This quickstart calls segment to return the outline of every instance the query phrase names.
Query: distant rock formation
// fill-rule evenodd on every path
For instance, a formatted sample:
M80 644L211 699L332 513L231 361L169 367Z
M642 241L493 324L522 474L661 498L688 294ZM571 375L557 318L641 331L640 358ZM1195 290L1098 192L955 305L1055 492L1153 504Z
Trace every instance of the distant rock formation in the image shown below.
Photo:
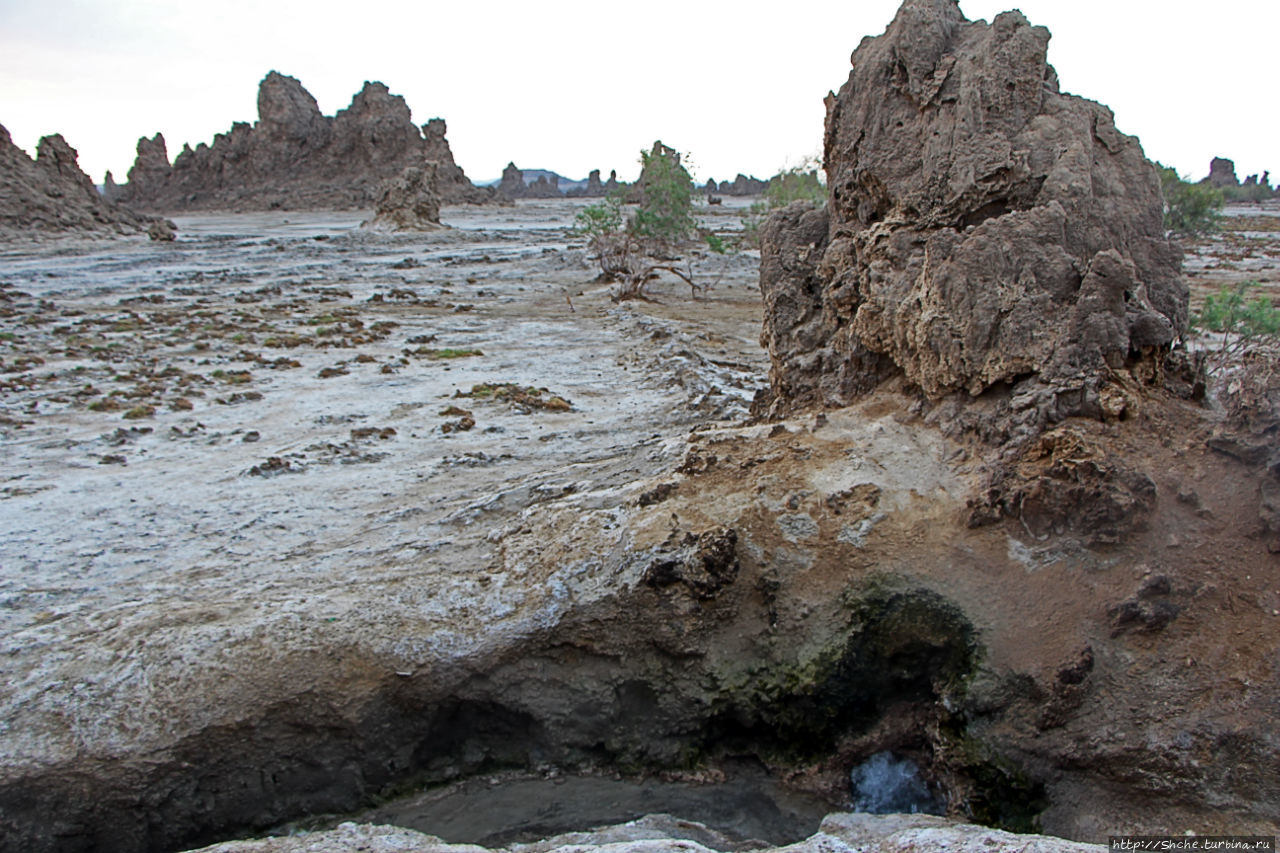
M1215 156L1211 162L1209 175L1199 183L1224 191L1224 197L1229 201L1261 201L1277 195L1280 191L1271 186L1269 171L1264 171L1260 176L1256 174L1248 175L1243 182L1238 179L1233 160Z
M440 221L440 197L438 193L439 167L435 162L428 162L423 165L407 167L397 178L386 181L381 185L373 219L362 223L361 227L374 230L407 231L421 232L438 230L444 227Z
M733 182L724 181L719 186L719 192L725 195L738 196L761 195L765 190L769 182L758 179L753 176L747 176L739 173Z
M559 176L555 175L551 176L550 181L546 175L539 175L534 181L526 186L526 197L533 198L557 198L563 195L559 188Z
M98 192L92 181L78 166L78 153L58 134L44 137L39 142L35 161L14 143L7 129L0 125L0 237L17 237L56 233L81 233L85 235L127 235L147 233L150 228L157 239L172 239L173 224L123 208Z
M128 183L119 189L122 202L146 210L350 208L366 207L375 203L382 181L398 177L406 169L435 161L441 198L446 203L480 203L497 198L493 190L473 186L454 161L445 136L444 120L433 119L418 129L404 100L379 82L366 82L349 107L330 118L322 115L315 100L296 79L273 71L259 84L257 124L235 123L228 133L216 135L212 145L186 146L170 166L164 136L140 139Z
M119 188L114 179L113 172L109 170L105 173L102 191L102 195L110 202L116 202L119 200L120 192Z
M527 177L526 170L522 170L515 166L513 162L509 162L497 187L498 194L503 198L511 200L526 198L593 197L604 197L608 189L600 182L600 170L593 170L585 181L574 181L547 170L527 170L537 176L531 180Z
M598 198L606 196L607 192L604 184L601 182L599 169L595 169L590 172L585 186L571 188L564 193L569 197L577 197Z
M1216 156L1211 162L1209 176L1204 180L1211 185L1217 187L1239 187L1240 183L1236 174L1234 161Z
M1161 371L1149 361L1176 340L1188 323L1188 289L1181 277L1181 253L1164 235L1159 177L1135 138L1119 133L1106 106L1059 92L1057 75L1046 59L1050 34L1015 11L998 15L991 24L967 21L954 0L906 0L884 35L864 40L852 56L853 71L838 95L827 97L825 157L830 193L826 210L785 209L764 228L761 280L767 310L763 340L770 354L773 405L845 404L892 376L900 376L933 401L958 392L971 398L993 391L1010 394L1015 418L1033 433L1070 414L1102 415L1108 378L1121 368L1151 379Z
M725 181L718 183L713 179L708 180L702 191L707 194L718 193L731 196L747 196L763 194L768 185L768 181L764 181L757 178L739 173L733 181Z
M504 169L501 180L497 186L498 193L504 198L513 199L524 197L525 187L522 170L515 166L513 162L509 162Z

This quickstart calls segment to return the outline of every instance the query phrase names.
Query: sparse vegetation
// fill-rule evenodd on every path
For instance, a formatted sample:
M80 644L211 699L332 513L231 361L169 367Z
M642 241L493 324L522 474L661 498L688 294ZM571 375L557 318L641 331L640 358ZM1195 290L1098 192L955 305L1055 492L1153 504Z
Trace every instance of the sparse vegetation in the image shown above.
M1180 177L1173 168L1157 164L1160 173L1165 211L1165 227L1168 231L1189 236L1203 234L1217 230L1223 201L1222 191L1205 184L1193 184Z
M681 154L657 140L650 152L641 152L642 171L638 182L641 196L640 206L629 224L629 229L636 237L671 245L678 245L697 233L697 224L693 217L693 200L696 190L691 176L681 163Z
M809 201L820 207L826 203L827 189L821 180L819 170L820 164L812 159L798 166L785 169L770 179L764 195L768 210L778 209L796 201Z
M641 151L642 172L638 184L640 192L639 207L629 219L624 219L621 199L615 196L581 210L575 218L575 232L587 238L601 269L601 279L618 283L613 300L646 299L643 287L661 271L670 272L687 283L695 295L699 289L688 264L683 270L674 265L674 254L699 233L693 215L693 201L696 190L691 176L681 163L680 153L658 141L650 152ZM723 251L723 240L718 250L710 235L705 239L712 251Z
M1218 293L1207 296L1202 309L1193 320L1197 328L1211 336L1210 354L1207 367L1211 373L1216 373L1243 362L1249 353L1261 351L1280 352L1280 311L1269 298L1261 294L1250 297L1250 291L1258 287L1258 282L1245 282L1235 287L1223 287Z
M473 386L470 392L456 392L455 397L510 402L520 408L559 411L570 411L573 405L565 398L551 393L547 388L538 388L530 386L523 386L513 383L481 383Z
M1250 176L1242 185L1225 187L1221 191L1226 202L1256 203L1276 198L1277 193L1270 183L1269 174L1264 173L1261 178Z
M821 162L811 157L799 165L783 169L768 182L763 200L752 205L744 218L739 240L741 248L758 248L760 244L760 228L765 218L773 211L797 201L809 202L819 207L826 205L827 189L820 179Z

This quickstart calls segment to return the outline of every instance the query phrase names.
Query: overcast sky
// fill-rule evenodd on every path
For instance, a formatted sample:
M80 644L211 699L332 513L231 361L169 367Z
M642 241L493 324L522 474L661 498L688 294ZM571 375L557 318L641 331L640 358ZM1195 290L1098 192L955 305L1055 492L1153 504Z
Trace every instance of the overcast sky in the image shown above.
M328 116L347 105L365 80L380 80L406 98L417 123L443 116L456 159L474 181L496 178L508 160L578 178L594 167L633 179L639 150L657 138L689 154L700 180L731 178L739 171L765 177L820 152L825 94L847 79L850 53L864 36L883 32L900 0L792 0L766 3L689 0L685 3L471 0L403 2L308 0L218 0L209 4L164 0L0 0L0 121L30 153L41 136L60 131L80 153L81 166L99 183L108 168L123 182L139 136L163 131L172 155L242 121L255 121L257 83L272 68L300 79ZM1234 158L1240 176L1272 168L1280 180L1280 115L1274 47L1280 39L1280 3L1275 0L1151 0L1022 0L1016 4L1032 21L1053 31L1049 55L1065 90L1108 104L1122 131L1140 136L1148 155L1199 179L1215 154ZM990 19L1013 0L960 0L967 17Z

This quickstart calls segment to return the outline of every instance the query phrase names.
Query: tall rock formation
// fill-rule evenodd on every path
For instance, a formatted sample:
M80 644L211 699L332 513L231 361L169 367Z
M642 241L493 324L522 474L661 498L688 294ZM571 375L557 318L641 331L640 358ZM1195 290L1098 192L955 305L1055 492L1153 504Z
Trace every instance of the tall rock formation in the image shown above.
M514 162L509 162L504 169L501 180L497 188L499 194L504 198L513 200L525 197L526 187L522 170L515 166Z
M120 194L124 202L137 208L156 210L309 208L330 207L345 208L373 206L383 181L394 179L406 169L435 162L440 194L444 203L481 203L496 199L494 191L473 186L453 160L442 119L432 119L419 130L404 99L379 82L367 82L348 107L331 118L322 115L316 102L297 79L272 71L259 86L257 123L235 123L228 133L216 135L212 144L185 148L170 165L163 135L138 140L138 157Z
M1238 187L1240 183L1237 176L1234 162L1226 158L1216 157L1211 160L1209 176L1204 181L1215 187Z
M1175 341L1188 323L1188 290L1180 275L1181 252L1164 237L1159 177L1136 139L1118 132L1109 108L1059 91L1057 75L1046 59L1050 34L1015 11L1001 14L990 24L965 20L955 0L906 0L883 36L865 39L852 56L853 70L838 94L827 97L825 156L830 194L826 211L787 208L765 228L761 283L768 308L763 341L770 351L773 405L845 404L895 375L936 401L952 393L974 397L1011 388L1017 406L1030 411L1031 430L1070 414L1100 414L1102 387L1115 370L1130 368L1147 377L1160 371L1148 361Z
M424 142L423 158L436 163L436 185L442 199L447 203L458 204L462 203L473 204L491 203L497 200L493 188L475 186L456 163L446 137L447 126L445 120L437 117L430 120L421 127Z
M125 235L145 233L160 221L152 217L138 214L116 204L98 192L92 181L79 167L77 152L58 134L42 138L38 144L37 157L33 160L13 142L7 129L0 125L0 237L21 237L42 234L71 232L89 235ZM168 239L172 239L171 223L166 223L169 229L157 228L156 233L169 233Z

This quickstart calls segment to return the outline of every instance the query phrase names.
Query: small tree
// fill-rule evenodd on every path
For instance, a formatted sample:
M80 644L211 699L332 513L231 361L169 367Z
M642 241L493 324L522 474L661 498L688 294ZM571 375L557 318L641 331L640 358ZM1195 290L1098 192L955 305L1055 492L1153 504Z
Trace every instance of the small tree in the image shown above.
M641 173L638 183L640 191L640 205L631 221L630 229L638 237L676 246L697 234L697 224L693 217L693 201L696 190L691 176L681 163L681 154L657 140L650 152L641 152Z
M659 271L668 271L687 283L695 296L701 287L694 282L691 265L680 270L668 255L687 243L699 233L692 213L695 190L692 178L681 162L681 154L658 141L650 152L641 151L642 172L638 181L639 207L624 224L621 196L614 196L580 211L575 218L575 232L588 239L590 248L600 265L602 279L619 283L613 300L648 299L643 290L647 282L656 278Z
M1180 177L1174 169L1157 164L1161 179L1165 213L1165 226L1167 230L1187 235L1198 235L1217 230L1223 201L1222 191L1206 184L1193 184Z

